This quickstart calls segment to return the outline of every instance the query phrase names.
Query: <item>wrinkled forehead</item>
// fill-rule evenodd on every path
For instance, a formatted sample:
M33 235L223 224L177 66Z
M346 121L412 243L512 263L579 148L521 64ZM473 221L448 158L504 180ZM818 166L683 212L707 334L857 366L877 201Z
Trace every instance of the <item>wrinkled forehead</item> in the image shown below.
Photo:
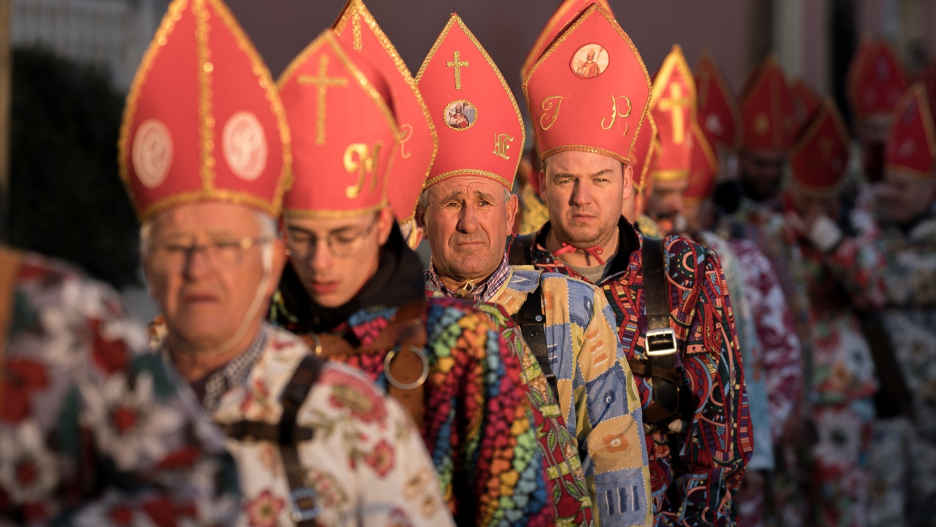
M600 154L588 152L570 150L554 154L543 160L543 170L548 174L568 174L578 176L587 176L609 171L613 174L622 176L624 166L619 160Z
M150 226L150 236L177 235L196 236L223 233L242 236L256 236L260 230L259 219L263 214L250 207L229 203L204 202L191 204L178 205L161 212L152 218Z
M485 197L496 200L498 202L502 201L505 194L505 187L491 178L467 175L448 178L434 185L427 190L430 200L442 200L456 198L466 199L470 197Z

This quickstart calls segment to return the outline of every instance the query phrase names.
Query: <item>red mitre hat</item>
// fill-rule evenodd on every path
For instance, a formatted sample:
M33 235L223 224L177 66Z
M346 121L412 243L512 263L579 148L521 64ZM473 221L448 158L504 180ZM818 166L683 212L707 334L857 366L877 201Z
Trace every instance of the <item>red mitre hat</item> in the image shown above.
M653 118L650 112L648 112L642 125L642 132L638 137L630 156L628 164L632 166L633 171L632 176L634 187L637 192L642 192L647 186L651 162L660 149L657 128Z
M169 206L204 201L218 201L246 205L278 217L290 172L290 136L282 106L267 68L235 19L221 0L174 0L170 5L136 74L127 99L118 143L120 172L135 204L141 222Z
M703 50L695 67L695 80L697 88L698 106L698 122L712 145L718 145L730 150L735 150L740 147L742 136L742 121L737 101L726 80L708 50Z
M752 150L786 150L791 146L797 131L797 124L794 112L792 97L783 72L773 56L767 56L753 71L749 77L739 99L744 129L743 147Z
M561 151L580 151L601 154L627 163L648 108L650 93L650 81L644 64L634 44L608 11L596 4L589 7L561 32L530 70L524 80L523 89L532 121L541 160Z
M915 83L899 100L893 112L893 124L886 144L885 160L887 170L908 174L926 180L936 178L936 135L929 102L922 83Z
M690 167L689 184L683 195L684 199L688 201L697 201L710 199L713 193L719 164L716 156L701 126L697 123L693 123L691 130L693 137L692 155Z
M820 105L821 99L817 92L809 85L801 79L797 79L790 87L795 112L799 126L802 127L806 125Z
M790 161L793 177L801 187L812 192L829 193L837 191L846 174L850 150L848 132L832 99L826 98L821 103L790 152Z
M884 41L866 38L862 40L850 66L847 78L847 92L853 112L859 119L878 114L890 114L898 100L908 88L908 82L903 66L890 46Z
M563 0L549 19L528 53L521 68L521 79L525 79L534 64L562 30L585 9L593 4L599 4L613 16L613 12L606 0Z
M457 14L453 14L424 61L417 76L417 83L434 120L439 140L439 152L425 184L426 188L453 176L483 176L494 180L511 190L518 165L522 157L525 134L521 115L515 100L505 80L487 53Z
M936 123L936 59L934 59L922 71L918 80L923 83L926 93L928 94L929 100L928 100L932 114L933 122Z
M438 141L431 116L409 70L392 44L361 0L348 0L340 16L333 26L345 50L359 51L382 74L390 88L393 110L402 135L400 147L392 165L388 180L387 196L399 222L404 223L413 217L418 199L437 152Z
M675 45L665 59L653 82L650 111L656 124L660 147L650 170L651 177L658 180L682 179L688 177L692 150L692 138L691 127L696 122L697 104L695 82L691 71L679 45Z
M332 30L327 29L292 61L277 82L293 134L295 149L294 171L295 183L285 197L284 212L286 216L331 217L355 216L374 212L387 204L386 187L390 166L397 156L400 132L389 103L390 90L383 76L360 54L346 51Z

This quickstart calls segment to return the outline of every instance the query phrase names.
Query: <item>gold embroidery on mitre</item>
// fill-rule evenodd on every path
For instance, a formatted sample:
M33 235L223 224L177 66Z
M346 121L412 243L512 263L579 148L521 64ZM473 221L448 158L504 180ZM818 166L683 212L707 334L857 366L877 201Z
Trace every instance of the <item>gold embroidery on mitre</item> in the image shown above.
M514 139L513 137L503 133L501 134L495 134L495 146L493 154L503 158L509 161L509 155L507 154L510 144Z
M404 123L399 126L401 132L400 145L400 156L405 159L408 159L412 154L405 151L405 144L411 139L413 132L413 126L409 124Z
M367 145L363 143L357 143L349 145L344 152L343 161L344 168L348 174L358 173L358 179L355 185L347 186L345 192L347 198L353 199L359 196L364 186L366 178L374 173L379 157L379 153L384 143L377 141L369 150ZM378 179L376 176L371 176L370 192L375 192ZM357 159L354 158L356 153Z
M550 121L548 125L544 123L544 119L551 114L548 113L543 113L540 117L539 121L542 130L547 131L554 125L558 117L559 112L562 100L564 96L558 95L546 97L541 104L541 109L545 112L549 112L552 110Z
M762 113L757 113L755 116L755 121L754 125L755 131L758 135L766 135L769 131L769 120L766 114Z
M610 122L606 125L607 117L602 119L600 124L602 129L607 130L611 129L613 127L617 117L626 118L630 117L633 107L629 97L625 96L618 96L610 95L612 102L612 109ZM619 111L617 101L622 97L627 104L627 110L624 114ZM625 123L625 128L622 135L627 135L629 128L629 123Z
M300 85L314 85L317 89L316 118L316 128L315 145L323 145L325 141L326 117L326 96L328 87L334 86L339 87L346 87L348 82L347 78L343 77L327 77L328 63L328 56L324 55L320 57L318 76L313 76L303 75L298 77L297 82Z
M468 61L460 61L460 52L456 50L452 61L447 61L446 66L450 68L454 68L455 87L457 91L462 88L461 73L461 67L469 67Z
M675 144L682 144L685 140L685 129L684 116L681 109L688 107L691 101L689 97L682 94L682 86L678 84L671 84L669 97L660 100L658 107L661 111L670 111L672 119L672 142Z

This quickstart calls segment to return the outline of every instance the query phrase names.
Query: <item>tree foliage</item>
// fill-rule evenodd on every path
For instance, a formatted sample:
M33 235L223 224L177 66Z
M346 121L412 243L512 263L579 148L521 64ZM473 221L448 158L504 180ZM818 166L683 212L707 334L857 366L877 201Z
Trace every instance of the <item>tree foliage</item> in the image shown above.
M105 69L77 63L43 49L14 49L11 121L10 241L12 245L64 259L79 265L92 275L119 287L138 283L137 226L136 217L118 173L117 148L124 98L114 87Z

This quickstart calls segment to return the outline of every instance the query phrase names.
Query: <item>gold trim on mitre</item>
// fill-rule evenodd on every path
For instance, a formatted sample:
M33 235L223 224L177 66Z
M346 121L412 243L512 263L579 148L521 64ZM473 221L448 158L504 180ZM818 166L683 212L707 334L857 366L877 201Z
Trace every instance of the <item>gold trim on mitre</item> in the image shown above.
M652 84L646 67L640 54L630 38L617 22L613 15L598 3L594 3L577 16L573 23L560 33L535 63L523 80L522 90L527 103L529 115L534 115L528 91L528 83L540 65L565 41L569 34L575 31L592 12L597 10L610 23L614 29L630 48L636 58L647 84L648 94L652 93ZM559 152L572 150L599 153L616 159L626 164L635 144L645 118L649 111L652 96L648 96L632 140L625 156L620 156L602 148L579 145L570 145L557 147L543 152L538 140L538 136L534 131L534 139L541 162L549 156Z
M352 23L352 29L355 33L354 38L357 43L359 39L360 26L353 24L353 17L360 17L377 39L386 53L391 57L399 73L415 95L429 129L433 144L432 152L424 176L424 180L428 178L435 160L438 153L438 135L431 114L409 69L388 37L379 25L362 0L348 0L338 18L332 26L336 34L341 35L346 27L350 19ZM403 224L415 217L415 207L412 215L399 223ZM356 44L355 49L360 49Z
M650 172L651 177L656 181L670 181L674 180L685 179L689 177L690 173L690 169L655 169Z
M417 86L429 63L433 58L450 30L456 23L484 58L497 77L501 85L509 99L517 117L517 121L520 125L520 145L525 144L525 127L519 107L504 77L490 56L457 14L452 13L448 22L433 45L420 67L415 79ZM441 175L452 174L458 171L452 171L432 178L431 185L428 180L424 186L425 189L441 180ZM513 184L505 184L506 178L495 176L508 190L512 190ZM514 174L519 165L522 155L518 155L513 168ZM478 170L464 169L477 174Z
M136 210L141 222L171 205L188 203L209 198L225 202L250 205L277 217L281 208L283 196L291 184L291 137L283 106L274 88L272 76L253 45L227 7L220 0L172 0L149 46L144 54L130 87L123 113L118 142L118 172L136 209L128 164L131 136L131 126L138 107L140 92L161 49L168 43L168 39L191 1L195 2L192 6L195 17L196 47L198 53L199 111L199 133L202 140L202 166L199 172L203 182L203 191L192 191L158 200L144 210ZM210 114L211 101L210 74L214 69L205 67L210 55L206 4L216 10L221 21L230 32L241 50L247 55L251 68L266 96L277 122L283 150L282 155L283 167L278 179L272 204L268 204L263 200L247 193L214 188L215 171L210 167L205 171L205 163L209 159L214 163L213 149L217 147L217 142L213 141L215 123Z
M639 177L639 181L634 182L634 188L639 192L643 192L647 185L647 179L649 172L652 159L659 146L657 134L658 134L655 122L651 114L648 113L647 118L649 124L651 128L651 132L653 135ZM628 157L633 157L633 153ZM634 163L627 163L632 165Z

